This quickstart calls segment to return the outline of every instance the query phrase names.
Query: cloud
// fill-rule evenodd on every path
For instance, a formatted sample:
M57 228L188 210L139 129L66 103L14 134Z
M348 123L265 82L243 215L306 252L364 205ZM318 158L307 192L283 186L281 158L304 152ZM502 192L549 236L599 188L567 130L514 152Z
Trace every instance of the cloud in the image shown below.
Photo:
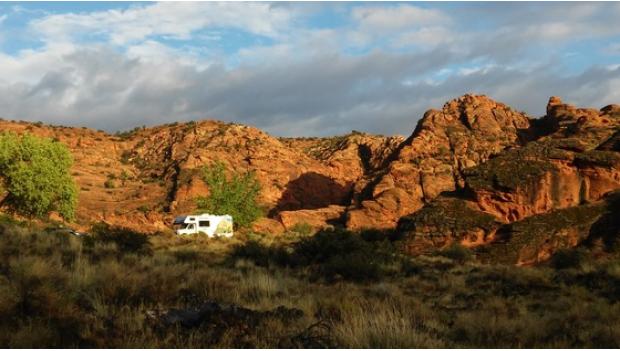
M416 45L416 46L433 47L440 45L452 44L453 38L457 35L450 30L444 27L435 26L437 27L425 27L414 31L406 32L396 37L392 43L397 47L406 47Z
M42 34L47 42L62 41L71 41L84 36L91 38L101 36L116 44L121 45L158 35L170 37L176 39L189 39L193 32L203 28L214 27L226 27L235 28L259 35L274 37L287 28L291 19L291 12L285 7L274 7L267 3L213 2L197 2L193 3L179 2L163 2L146 6L134 7L124 10L111 10L88 13L71 13L55 14L43 17L32 22L32 26L35 31Z
M611 43L603 49L603 52L610 55L620 55L620 42L614 42L616 43Z
M277 135L330 135L348 132L353 129L378 133L409 135L426 109L441 107L445 101L468 92L483 93L535 115L542 115L549 95L559 95L571 103L599 107L620 100L620 69L604 59L597 65L597 57L574 44L584 40L600 40L613 52L612 40L620 31L618 25L605 21L616 8L605 4L461 5L452 8L432 9L411 5L338 5L347 20L332 26L315 26L304 16L310 12L317 14L331 7L288 4L242 3L158 3L129 9L43 15L30 22L29 30L44 39L44 45L11 55L0 52L0 116L7 118L87 126L112 131L182 120L214 118L257 126ZM223 54L209 44L214 41L226 43L231 38L226 28L272 39L265 44L241 43L238 49ZM565 72L566 48L590 59L582 70ZM170 38L181 40L181 44L170 44Z
M387 7L367 6L354 8L352 12L352 18L356 20L363 29L385 33L403 30L424 25L434 25L449 22L449 18L439 10L427 9L409 5L397 5L399 6Z
M600 106L619 100L620 69L593 68L574 77L559 77L546 64L528 71L496 66L485 66L465 72L445 72L446 78L432 85L420 78L424 73L437 71L453 58L449 52L439 50L428 53L394 54L378 51L359 57L330 53L288 63L279 60L256 66L241 66L231 69L216 63L202 69L172 60L153 61L131 58L105 45L88 48L81 48L54 61L52 52L48 61L38 58L39 62L54 62L55 66L34 83L0 84L0 109L6 117L33 120L43 120L60 124L83 125L114 131L144 124L151 125L190 119L215 118L257 126L277 135L330 135L348 132L353 129L388 134L409 134L426 109L440 106L447 100L468 92L484 93L536 115L542 114L549 96L558 95L573 103ZM412 84L403 84L403 77L410 77ZM26 56L26 62L38 62Z
M354 44L362 46L370 43L375 40L383 38L387 36L398 35L397 44L429 44L430 40L437 39L437 35L444 37L450 32L443 26L448 25L451 21L449 17L441 11L433 9L427 9L410 5L399 5L386 7L372 6L361 6L353 8L351 12L351 18L355 24L355 28L348 35ZM406 33L403 37L402 33Z

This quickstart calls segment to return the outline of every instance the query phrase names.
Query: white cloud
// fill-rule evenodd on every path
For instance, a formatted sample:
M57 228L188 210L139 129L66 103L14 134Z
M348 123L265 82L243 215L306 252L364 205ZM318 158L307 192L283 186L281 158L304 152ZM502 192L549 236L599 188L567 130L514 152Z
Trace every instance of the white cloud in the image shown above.
M452 31L444 27L434 26L429 27L424 27L414 31L404 33L396 37L396 38L392 43L397 47L417 46L430 47L434 47L440 45L445 45L451 43L456 36Z
M354 8L352 12L352 16L354 20L358 21L362 30L367 30L384 33L397 31L427 25L434 25L449 22L449 18L439 10L427 9L409 5L400 5L391 7L381 7L371 6Z
M292 17L288 7L274 7L267 3L215 2L164 2L146 6L134 7L124 10L111 10L87 13L66 13L49 15L33 21L32 26L35 31L43 34L48 42L61 41L69 41L86 35L90 36L97 35L107 37L114 43L120 45L147 38L156 35L168 36L178 39L189 39L192 32L209 27L228 27L243 30L254 34L275 37L288 27Z
M427 9L410 5L400 5L396 6L364 6L352 8L351 16L355 27L346 34L349 42L360 47L371 45L374 41L386 39L398 48L409 45L422 45L426 46L433 45L437 39L447 39L449 32L447 27L451 22L451 18L439 10Z
M488 65L484 65L475 67L468 67L470 68L465 67L458 70L458 75L464 76L477 75L484 75L488 73L492 70L498 67L494 64L486 64Z

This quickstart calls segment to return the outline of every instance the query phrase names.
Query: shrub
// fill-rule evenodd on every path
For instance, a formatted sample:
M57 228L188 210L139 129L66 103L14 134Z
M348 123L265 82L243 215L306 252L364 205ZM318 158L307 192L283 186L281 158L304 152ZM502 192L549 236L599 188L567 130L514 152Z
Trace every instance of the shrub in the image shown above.
M556 252L551 259L550 263L555 269L559 269L580 268L584 264L586 259L586 255L584 251L580 249L561 249Z
M126 170L122 170L121 174L120 175L120 179L122 183L123 187L124 186L126 185L126 181L130 179L128 172Z
M3 202L7 204L15 211L23 215L30 216L42 217L52 211L57 211L63 218L70 220L74 219L77 202L77 188L70 174L70 168L73 162L72 156L67 148L62 144L46 138L41 138L27 134L20 136L10 132L0 134L0 173L7 195Z
M360 236L366 241L373 242L381 241L392 238L391 237L391 233L382 230L376 229L365 229L360 232Z
M290 231L296 233L303 235L308 235L312 234L313 229L311 225L305 222L301 223L298 223L293 226Z
M104 183L104 187L107 189L111 189L115 188L115 183L113 179L107 179Z
M297 257L296 260L302 264L315 265L318 273L328 280L332 280L338 277L353 281L376 280L383 274L382 265L391 259L376 246L357 235L345 230L324 230L311 237L303 239L294 245L294 253Z
M129 252L141 254L149 254L151 251L148 236L130 229L116 226L111 226L106 223L98 223L92 227L91 232L94 240L106 243L115 243L121 252Z
M455 243L444 249L439 252L440 255L451 259L460 263L463 263L471 260L473 257L471 250L457 243Z
M363 251L361 252L352 252L340 255L330 257L324 264L319 267L319 271L323 276L329 280L340 277L348 280L357 281L364 281L368 280L375 281L382 277L382 267L376 258Z
M248 240L246 243L234 246L232 251L230 257L234 259L248 259L258 266L267 267L273 264L281 265L283 266L291 264L291 258L284 248L266 246L255 240Z
M202 177L209 189L209 196L205 197L198 197L196 200L199 210L217 215L223 215L228 214L233 216L235 225L239 227L247 227L260 216L262 212L258 204L258 199L261 189L260 184L253 172L248 172L244 174L234 174L230 177L226 176L224 163L218 161L211 166L205 166L202 170L203 174Z
M124 150L121 155L120 162L123 164L128 164L131 162L131 158L133 154L132 151L128 150Z

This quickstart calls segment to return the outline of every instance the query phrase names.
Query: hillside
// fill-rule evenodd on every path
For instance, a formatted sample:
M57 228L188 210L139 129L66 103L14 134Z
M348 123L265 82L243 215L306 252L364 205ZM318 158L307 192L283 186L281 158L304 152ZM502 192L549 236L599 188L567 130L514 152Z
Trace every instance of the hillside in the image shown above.
M217 160L223 161L230 169L239 172L254 170L262 186L261 202L271 215L276 216L279 212L321 208L333 205L344 206L349 204L353 185L366 174L381 166L386 159L403 139L399 137L384 137L358 133L332 138L300 139L277 139L255 128L216 121L201 121L139 129L116 135L88 129L44 125L37 123L4 121L0 122L0 130L31 134L57 139L69 147L75 159L72 173L80 189L77 224L86 227L93 223L101 221L149 232L165 229L173 216L195 210L194 197L209 192L200 178L199 168ZM278 231L279 221L265 220L267 228Z
M52 126L35 123L0 121L0 129L55 138L69 147L75 158L72 174L80 188L76 225L83 229L101 221L145 232L165 230L174 216L195 211L194 197L209 193L200 176L200 168L217 160L236 172L254 171L262 186L260 200L267 216L255 222L254 231L280 233L305 223L316 230L326 226L343 226L353 230L368 228L395 230L405 237L409 253L420 253L457 242L471 247L494 242L493 248L505 246L520 236L511 234L526 221L554 222L563 210L578 211L582 208L605 208L606 195L620 187L620 106L610 105L599 110L573 107L554 97L550 99L546 115L536 120L486 96L465 95L448 102L439 110L428 110L406 139L399 136L386 137L357 132L330 138L276 138L256 128L210 120L142 128L114 135L88 129ZM576 245L589 238L588 229L604 216L602 209L598 216L586 218L578 234L574 222L559 221L572 229L570 236L559 227L540 235L567 236L566 240L549 239L527 253L517 253L512 263L530 263L545 259L557 248ZM529 246L528 242L519 244L517 251Z

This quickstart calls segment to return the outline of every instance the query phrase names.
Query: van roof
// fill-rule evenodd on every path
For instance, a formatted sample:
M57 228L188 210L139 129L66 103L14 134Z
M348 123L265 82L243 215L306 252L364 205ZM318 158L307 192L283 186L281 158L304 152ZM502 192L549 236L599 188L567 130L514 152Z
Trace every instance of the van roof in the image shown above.
M198 215L193 215L179 216L175 217L173 224L183 224L189 217L191 221L198 220L212 218L214 217L226 219L232 221L232 216L230 215L213 215L206 213Z

